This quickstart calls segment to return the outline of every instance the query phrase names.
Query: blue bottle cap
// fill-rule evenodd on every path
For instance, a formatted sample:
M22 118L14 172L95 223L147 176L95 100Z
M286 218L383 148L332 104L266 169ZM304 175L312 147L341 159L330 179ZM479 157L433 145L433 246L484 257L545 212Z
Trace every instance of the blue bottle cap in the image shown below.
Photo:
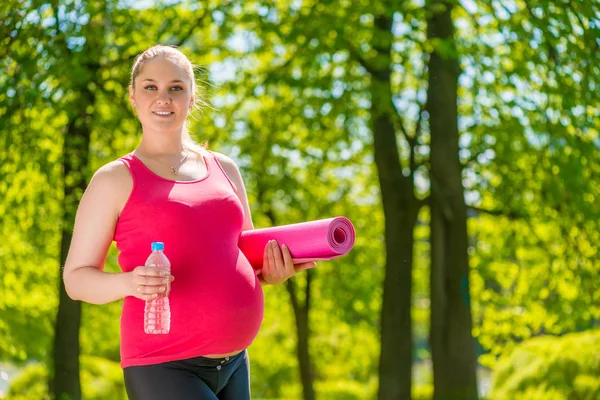
M163 251L164 249L164 243L162 242L152 242L151 246L151 250L154 251Z

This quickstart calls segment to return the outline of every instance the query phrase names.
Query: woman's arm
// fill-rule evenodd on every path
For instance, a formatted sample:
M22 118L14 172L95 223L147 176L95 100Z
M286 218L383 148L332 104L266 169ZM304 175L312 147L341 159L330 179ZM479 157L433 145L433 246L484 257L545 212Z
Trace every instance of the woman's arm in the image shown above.
M285 244L280 244L274 241L270 241L265 247L263 267L261 271L257 276L262 285L270 284L274 285L282 283L299 272L316 266L315 262L307 262L299 264L294 264L288 248ZM248 199L242 177L236 164L228 157L222 154L214 152L223 169L229 178L236 187L236 192L242 204L244 211L244 221L243 230L249 230L254 229L252 221Z
M132 189L132 179L125 165L119 161L115 161L102 167L95 173L79 203L70 247L64 268L63 278L67 294L73 299L95 304L108 303L130 295L147 300L162 291L164 277L160 277L160 271L144 267L138 267L130 273L107 273L103 271L107 253L112 240L119 215ZM144 285L142 293L137 292L138 285Z

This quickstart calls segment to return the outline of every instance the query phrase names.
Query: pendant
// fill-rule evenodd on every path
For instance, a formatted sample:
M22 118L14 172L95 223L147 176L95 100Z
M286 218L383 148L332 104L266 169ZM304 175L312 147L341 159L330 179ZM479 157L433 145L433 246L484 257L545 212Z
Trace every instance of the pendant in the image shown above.
M171 171L173 175L177 175L177 171L174 167L170 167L171 169Z

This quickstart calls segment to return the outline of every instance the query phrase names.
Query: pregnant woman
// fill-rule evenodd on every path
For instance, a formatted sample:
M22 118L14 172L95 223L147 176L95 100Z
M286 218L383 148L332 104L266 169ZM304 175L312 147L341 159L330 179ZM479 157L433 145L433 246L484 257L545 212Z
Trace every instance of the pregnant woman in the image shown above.
M130 86L130 101L141 124L141 142L132 152L101 167L94 175L80 201L63 278L67 292L71 298L95 304L103 304L124 298L121 320L121 360L127 392L131 400L205 399L238 400L251 399L247 349L258 333L263 317L263 294L261 285L282 283L298 272L314 266L313 262L294 264L286 246L270 240L265 247L262 271L257 274L238 247L241 231L254 229L244 185L238 167L229 157L209 150L191 140L186 125L189 112L202 100L197 96L193 65L177 48L159 45L148 49L138 56L133 65ZM164 295L168 290L172 316L169 334L150 335L143 332L144 302ZM153 241L164 242L165 252L171 263L171 274L162 275L160 269L143 266ZM107 252L114 239L119 253L120 273L105 273L103 269Z

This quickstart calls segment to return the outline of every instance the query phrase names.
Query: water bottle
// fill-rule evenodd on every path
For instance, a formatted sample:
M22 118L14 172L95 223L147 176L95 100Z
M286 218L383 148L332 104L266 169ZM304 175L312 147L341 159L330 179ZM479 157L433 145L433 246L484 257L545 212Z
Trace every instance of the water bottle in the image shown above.
M144 330L146 334L165 334L169 333L170 327L170 306L168 297L170 286L164 294L159 294L159 298L146 301L144 316ZM171 266L169 261L164 252L164 243L160 242L152 242L151 247L152 252L146 261L145 266L158 268L170 273Z

